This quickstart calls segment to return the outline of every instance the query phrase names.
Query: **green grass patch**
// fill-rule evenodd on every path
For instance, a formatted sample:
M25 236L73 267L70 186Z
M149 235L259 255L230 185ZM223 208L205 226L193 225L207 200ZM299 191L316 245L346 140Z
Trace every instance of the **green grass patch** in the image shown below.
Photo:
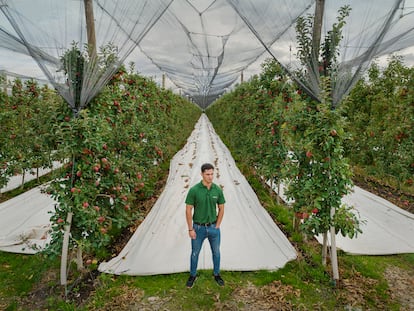
M35 283L39 281L43 272L48 269L43 257L39 255L22 255L10 253L0 252L0 292L3 297L12 297L27 294Z
M26 297L33 289L37 284L41 282L43 274L52 267L56 267L56 264L47 260L41 255L26 255L2 252L0 252L0 306L5 310L20 310L18 308L20 299ZM57 280L53 280L54 284Z

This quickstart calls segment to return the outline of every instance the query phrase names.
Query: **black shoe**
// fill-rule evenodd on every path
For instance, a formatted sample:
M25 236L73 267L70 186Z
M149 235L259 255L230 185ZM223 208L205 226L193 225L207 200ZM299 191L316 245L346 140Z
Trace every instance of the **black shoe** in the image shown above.
M214 278L217 283L219 286L223 286L225 285L224 281L221 277L220 275L214 275Z
M189 275L191 276L189 277L186 284L187 288L192 288L196 279L197 279L197 276L193 276Z

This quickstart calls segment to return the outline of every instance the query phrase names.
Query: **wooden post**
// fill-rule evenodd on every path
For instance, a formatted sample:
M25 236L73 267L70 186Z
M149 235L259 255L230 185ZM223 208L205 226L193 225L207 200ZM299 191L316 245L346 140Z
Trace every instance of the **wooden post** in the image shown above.
M95 24L94 22L93 1L94 0L84 0L85 14L87 33L88 46L89 50L89 54L91 58L95 57L97 55L96 44Z
M328 240L327 236L327 232L326 231L323 235L323 239L322 252L322 263L325 267L327 263L327 243L328 245L327 238Z
M331 252L330 257L331 255L331 261L333 276L333 280L335 285L336 285L338 280L339 280L339 273L337 257L336 240L336 236L335 229L332 225L330 229L331 247ZM331 219L334 217L335 213L335 209L331 207L330 215Z
M243 72L242 70L240 77L240 82L243 83L244 81L244 77Z
M73 213L69 212L67 216L66 223L64 227L64 232L62 250L60 273L61 285L67 286L67 264L68 258L69 238L71 225Z
M324 12L325 0L316 0L315 5L315 12L313 30L313 35L312 39L313 39L311 59L311 63L312 69L316 77L319 77L318 73L319 67L319 52L320 48L321 40L322 25Z
M165 88L165 73L163 73L162 76L162 88L166 89Z

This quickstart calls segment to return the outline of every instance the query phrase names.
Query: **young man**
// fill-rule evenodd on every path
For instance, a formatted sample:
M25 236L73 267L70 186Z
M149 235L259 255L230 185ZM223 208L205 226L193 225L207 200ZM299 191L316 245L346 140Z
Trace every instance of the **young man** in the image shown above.
M212 253L214 278L218 285L224 286L224 282L220 275L220 225L222 221L224 213L224 207L225 199L221 187L213 183L214 173L214 165L207 163L201 166L201 172L202 180L197 184L190 188L185 201L186 205L186 218L192 249L190 263L190 275L186 285L189 289L192 287L197 277L197 269L199 254L204 240L208 239Z

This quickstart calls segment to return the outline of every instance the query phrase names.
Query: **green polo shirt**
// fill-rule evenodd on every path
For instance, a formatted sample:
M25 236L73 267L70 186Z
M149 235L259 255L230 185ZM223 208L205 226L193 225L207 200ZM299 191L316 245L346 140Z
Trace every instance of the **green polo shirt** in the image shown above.
M199 183L190 188L185 201L186 204L194 206L193 221L199 223L208 223L215 222L217 218L217 205L226 203L222 189L217 185L213 183L209 189L200 181Z

